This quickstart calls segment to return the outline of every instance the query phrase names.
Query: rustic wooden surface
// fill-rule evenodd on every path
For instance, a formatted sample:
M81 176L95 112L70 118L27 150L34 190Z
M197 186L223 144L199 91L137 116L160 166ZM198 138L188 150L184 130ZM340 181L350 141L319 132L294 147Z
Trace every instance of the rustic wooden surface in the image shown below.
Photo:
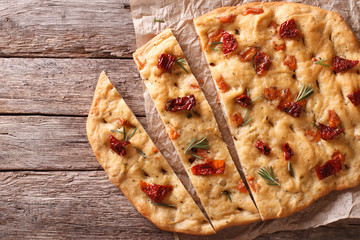
M86 137L85 127L86 115L90 106L94 89L98 76L102 70L106 70L125 100L146 127L146 123L140 79L130 54L135 50L135 39L128 0L77 0L67 1L53 0L49 1L29 0L1 0L0 8L0 154L0 239L37 239L41 238L70 239L174 239L173 234L158 229L150 222L139 214L116 187L110 182L93 155ZM307 230L281 232L259 236L257 240L274 239L360 239L360 219L346 219L329 225Z

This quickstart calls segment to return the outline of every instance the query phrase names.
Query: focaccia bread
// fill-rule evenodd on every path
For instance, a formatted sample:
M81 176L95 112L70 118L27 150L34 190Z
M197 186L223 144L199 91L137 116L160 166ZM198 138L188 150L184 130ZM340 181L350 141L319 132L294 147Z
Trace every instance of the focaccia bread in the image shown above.
M243 168L262 220L284 217L303 209L316 200L332 191L357 186L360 181L360 114L358 105L360 101L360 80L359 69L360 49L358 40L350 28L338 14L315 7L296 3L250 3L239 6L219 8L195 19L194 24L206 59L219 95L224 112Z
M87 120L87 132L88 138L95 155L113 183L122 190L124 194L140 213L160 228L164 230L199 235L206 235L215 233L209 222L195 203L163 156L158 150L142 126L107 77L103 71L100 77L96 88L92 105Z
M134 53L134 58L141 75L159 113L168 135L174 145L198 195L216 231L228 226L247 224L260 219L258 212L247 191L245 186L222 138L211 108L205 98L196 80L183 57L183 53L178 43L170 29L166 29Z

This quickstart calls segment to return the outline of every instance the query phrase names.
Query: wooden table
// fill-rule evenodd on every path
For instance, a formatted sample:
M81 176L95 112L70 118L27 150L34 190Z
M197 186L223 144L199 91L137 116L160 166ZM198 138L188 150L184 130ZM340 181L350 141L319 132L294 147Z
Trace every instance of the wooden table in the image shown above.
M117 188L110 182L93 155L86 136L85 127L86 118L91 102L97 78L102 70L106 70L125 100L146 127L141 82L131 55L135 48L135 38L128 0L50 0L0 0L0 9L0 144L0 239L33 239L37 238L78 239L174 239L173 234L160 230L140 215ZM348 219L325 226L310 230L280 232L261 236L256 239L329 239L360 239L360 219Z

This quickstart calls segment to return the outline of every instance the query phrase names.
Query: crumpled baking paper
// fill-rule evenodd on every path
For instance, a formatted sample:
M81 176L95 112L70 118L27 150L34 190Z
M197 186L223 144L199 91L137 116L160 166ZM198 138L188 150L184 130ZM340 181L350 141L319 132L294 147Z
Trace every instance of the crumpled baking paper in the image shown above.
M239 5L243 3L255 1L227 0L216 1L212 0L156 0L129 0L135 29L137 47L141 46L163 30L170 27L181 46L192 72L199 81L201 87L214 112L224 139L237 166L240 170L240 164L234 148L226 122L220 107L216 100L217 94L209 71L206 66L206 62L201 50L192 19L219 7ZM247 239L253 239L262 234L280 231L313 228L347 218L360 218L360 186L349 190L333 192L312 204L305 210L282 219L264 221L259 221L250 225L227 228L214 235L201 237L182 234L175 234L175 239ZM147 131L196 201L196 194L185 172L173 146L167 136L158 114L148 92L144 86L145 109L148 123ZM360 25L358 20L360 15L360 2L353 0L344 1L340 0L333 1L317 0L292 1L288 2L299 2L338 12L351 27L359 39L360 36ZM154 19L164 20L164 23L154 22Z

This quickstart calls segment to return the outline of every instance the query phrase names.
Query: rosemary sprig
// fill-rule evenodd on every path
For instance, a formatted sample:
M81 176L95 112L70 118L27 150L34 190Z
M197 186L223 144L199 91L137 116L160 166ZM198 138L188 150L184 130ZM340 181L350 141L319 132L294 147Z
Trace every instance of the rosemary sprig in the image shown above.
M308 85L304 83L303 82L302 87L297 97L296 98L295 102L298 102L303 100L307 98L313 94L314 90L311 85Z
M134 146L133 146L136 151L145 158L147 158L147 157L141 150Z
M195 137L187 147L184 152L184 154L189 154L197 158L202 159L204 159L203 158L193 153L189 152L189 150L193 148L198 149L208 149L210 148L210 144L209 146L206 135L205 137L200 140L201 141L196 142L197 138Z
M119 133L124 133L122 131L118 130L109 130L112 132Z
M212 42L211 45L214 45L223 44L223 42Z
M317 129L319 132L320 130L319 126L315 123L315 122L314 120L314 125Z
M187 73L189 73L185 67L184 68L184 64L186 64L185 60L181 57L179 57L175 62Z
M210 47L213 51L218 52L218 50L212 47Z
M288 171L292 177L294 177L294 173L290 159L288 162Z
M172 205L161 203L151 202L151 204L158 206L162 206L167 207L176 208Z
M123 126L123 140L126 141L126 133L125 126Z
M134 135L137 130L137 128L135 128L131 134L125 139L128 140Z
M164 20L154 19L154 22L158 22L162 23L166 22Z
M270 173L269 171L266 167L260 168L260 171L259 169L258 173L261 177L267 181L268 181L267 185L280 185L280 183L276 181L273 171L272 166L270 166Z
M313 62L316 64L317 64L329 67L329 65L324 63L323 62L329 59L327 58Z
M230 193L227 191L222 191L221 194L226 194L230 202L232 202L232 200L230 196Z
M243 124L241 126L243 127L248 124L248 123L252 121L252 117L247 120L248 115L250 110L250 108L248 108L244 118Z
M125 126L123 126L122 129L123 129L122 131L118 130L110 130L111 132L122 133L123 135L123 139L124 141L128 141L135 133L137 130L137 128L135 128L131 134L127 137L126 134Z
M257 97L254 101L252 101L250 105L251 105L260 99L263 95L262 93L261 95Z

